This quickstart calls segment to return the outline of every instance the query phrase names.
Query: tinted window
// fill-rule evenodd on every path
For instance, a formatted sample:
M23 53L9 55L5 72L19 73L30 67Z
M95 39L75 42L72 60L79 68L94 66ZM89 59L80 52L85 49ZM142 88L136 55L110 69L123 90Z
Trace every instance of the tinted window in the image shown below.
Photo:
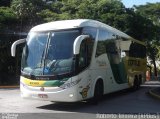
M106 53L106 49L107 41L109 40L114 39L114 35L113 34L109 32L104 29L100 29L99 31L98 40L96 53L96 57L97 57L105 53Z
M133 42L132 42L130 46L129 53L130 58L131 57L144 58L146 57L146 47L140 44Z

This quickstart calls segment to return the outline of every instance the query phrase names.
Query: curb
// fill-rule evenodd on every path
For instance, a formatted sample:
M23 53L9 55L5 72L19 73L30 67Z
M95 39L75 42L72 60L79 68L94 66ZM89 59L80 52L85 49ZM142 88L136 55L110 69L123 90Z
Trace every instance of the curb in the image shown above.
M154 97L158 99L160 99L160 95L159 95L155 93L154 92L152 88L150 91L149 89L149 94Z
M14 85L16 86L0 86L0 89L13 88L19 88L21 86L17 85Z

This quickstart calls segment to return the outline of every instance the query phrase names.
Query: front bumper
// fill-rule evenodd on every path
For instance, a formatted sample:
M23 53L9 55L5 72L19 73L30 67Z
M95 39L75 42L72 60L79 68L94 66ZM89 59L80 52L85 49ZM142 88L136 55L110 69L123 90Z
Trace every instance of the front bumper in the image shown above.
M41 89L42 87L36 87L29 86L22 84L20 86L21 93L21 97L29 99L44 100L48 101L63 102L74 102L82 100L82 99L76 88L76 87L77 86L73 87L66 89L62 89L58 87L44 87L43 86L44 90L45 91L41 91Z

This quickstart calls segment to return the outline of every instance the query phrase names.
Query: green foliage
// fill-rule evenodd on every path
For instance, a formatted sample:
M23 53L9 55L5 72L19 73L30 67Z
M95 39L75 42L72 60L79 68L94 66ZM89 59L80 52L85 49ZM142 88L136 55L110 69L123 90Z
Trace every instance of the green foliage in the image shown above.
M0 7L0 23L4 25L7 25L9 23L13 23L17 20L15 16L15 15L11 9L12 8L6 7Z
M55 2L50 5L50 9L54 12L58 14L61 14L62 13L61 8L63 7L63 3L58 1L56 2Z
M30 25L30 26L35 25L40 23L40 18L39 20L38 13L42 10L46 8L46 4L41 0L12 0L11 7L15 14L16 14L17 18L21 19L25 24L26 24L26 23Z
M156 26L159 25L160 7L160 3L154 4L149 3L146 5L140 6L135 6L134 10L133 8L129 9L124 6L120 0L59 0L59 1L48 4L41 0L12 0L11 4L11 8L7 8L1 7L0 10L0 26L2 26L7 20L14 21L15 17L18 19L16 19L20 24L22 20L22 26L28 26L33 27L31 26L45 22L46 22L58 20L69 19L78 19L76 18L92 19L97 20L112 26L128 34L137 39L144 41L149 40L147 41L151 41L160 37L158 31L159 33L159 27Z
M46 10L42 10L39 14L38 12L39 17L43 18L43 21L47 22L51 21L55 21L59 19L59 15L56 13L55 13L48 9L44 9Z
M160 33L159 35L160 29L160 3L153 4L151 3L146 4L148 5L135 6L136 10L136 13L139 14L149 21L150 21L150 25L149 23L144 25L149 26L150 26L150 30L152 31L150 31L152 35L151 40L155 40L160 39Z
M146 4L148 5L135 6L135 8L138 10L136 11L140 13L140 14L153 21L153 23L159 26L160 26L160 2L158 3L154 3L156 4L150 3Z

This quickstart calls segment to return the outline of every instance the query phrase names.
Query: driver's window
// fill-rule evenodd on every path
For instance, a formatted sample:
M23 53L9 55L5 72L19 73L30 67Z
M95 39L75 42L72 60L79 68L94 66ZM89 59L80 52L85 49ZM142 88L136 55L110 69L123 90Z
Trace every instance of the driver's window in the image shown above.
M85 44L86 45L84 40L81 44L80 48L79 59L79 65L80 69L83 69L85 67L86 63L86 57L85 59L86 55L86 48Z
M83 40L80 47L79 60L79 67L80 69L84 69L84 68L88 67L91 61L91 59L93 48L93 40L91 39L87 39Z

